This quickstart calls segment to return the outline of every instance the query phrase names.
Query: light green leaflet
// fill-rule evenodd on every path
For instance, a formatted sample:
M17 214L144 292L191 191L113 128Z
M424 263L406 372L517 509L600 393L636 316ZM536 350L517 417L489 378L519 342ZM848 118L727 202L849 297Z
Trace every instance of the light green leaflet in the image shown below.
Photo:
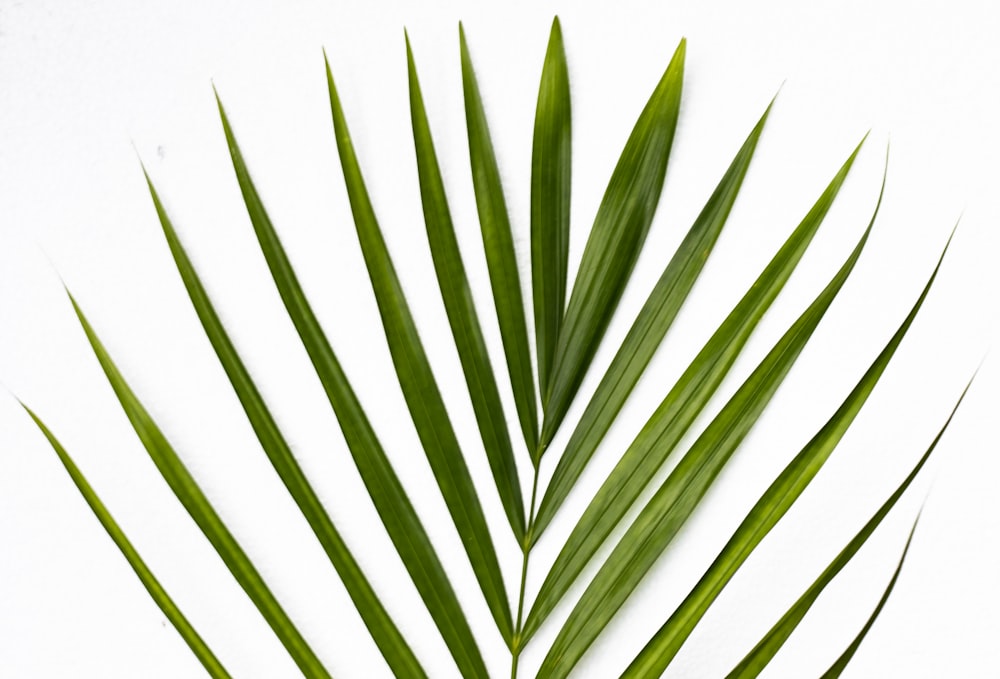
M545 578L528 619L526 635L536 631L639 496L655 473L665 461L728 372L758 322L780 291L800 260L845 180L860 147L853 151L809 212L671 390L617 464L577 523ZM874 215L857 249L835 281L835 289L843 283L863 245L874 220ZM809 317L814 327L837 290L831 288ZM722 456L727 447L707 433L700 438L706 450L718 443L717 453ZM773 365L789 367L796 354L774 354ZM795 346L800 349L808 339L809 332L798 335ZM756 407L763 407L765 391L760 391ZM714 431L725 433L725 421L719 421ZM737 441L733 439L728 446L730 453ZM776 389L778 381L771 381L771 386ZM754 393L751 386L746 387L748 393Z
M485 666L457 599L430 541L370 424L303 293L250 177L221 103L219 109L232 161L253 227L286 309L307 351L338 420L352 456L375 507L402 561L464 676L486 676Z
M568 72L560 22L557 17L553 22L541 76L533 135L530 206L531 212L531 263L539 389L542 394L547 393L550 370L563 317L566 293L568 252L570 233L571 160L571 108Z
M441 293L460 359L483 443L502 504L517 541L522 543L526 529L522 494L511 442L497 385L495 381L452 222L420 89L410 44L407 36L407 53L411 115L423 209L430 248Z
M424 673L418 661L384 608L343 540L296 460L244 364L240 358L179 239L152 183L147 175L147 181L152 199L173 259L201 323L266 454L309 524L345 586L364 622L391 669L398 674L422 678Z
M560 631L542 665L539 677L565 677L616 613L696 508L716 477L754 425L850 274L866 242L878 211L877 205L868 227L844 264L815 300L792 325L703 432L639 514L585 591Z
M146 450L175 495L215 549L237 581L247 594L305 676L311 679L329 679L329 674L273 595L254 566L209 502L159 428L125 381L74 299L70 296L74 310L93 350L124 411Z
M708 258L733 206L771 108L770 104L741 148L651 292L589 402L560 458L540 504L532 538L537 540L561 506L635 386L687 297ZM792 267L786 267L787 272L769 277L767 289L780 288ZM795 264L803 250L783 252ZM816 219L806 229L816 228L820 220ZM760 316L748 313L747 322ZM729 337L726 346L736 344Z
M396 373L421 443L490 610L504 640L509 644L512 636L512 622L507 594L490 534L473 483L387 249L366 189L328 62L326 70L336 138L357 232L375 295ZM470 635L463 643L474 645Z
M787 466L757 502L708 570L687 597L651 639L622 675L622 679L650 679L660 676L711 604L743 563L809 484L829 457L871 393L920 309L940 268L940 261L912 309L892 338L836 412L813 438Z
M538 415L522 294L514 249L510 223L496 159L477 81L465 37L464 29L460 23L460 53L472 176L489 274L515 402L525 443L536 463L538 456Z
M666 70L642 112L623 150L600 205L584 250L558 339L548 391L543 394L544 418L541 436L541 450L546 447L556 432L587 370L627 283L652 221L662 188L677 121L682 87L686 42L682 39Z
M213 679L231 679L229 674L163 588L125 535L64 448L48 428L31 409L21 404L49 442L84 499L139 578L147 591L196 656Z

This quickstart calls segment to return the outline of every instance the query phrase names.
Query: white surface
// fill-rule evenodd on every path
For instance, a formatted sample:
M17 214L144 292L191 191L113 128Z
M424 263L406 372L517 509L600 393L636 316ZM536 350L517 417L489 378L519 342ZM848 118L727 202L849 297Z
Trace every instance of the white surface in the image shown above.
M494 136L522 262L526 265L530 139L539 70L552 15L562 18L573 91L574 145L572 269L608 176L639 110L681 36L689 38L683 108L662 203L634 277L595 365L606 365L646 292L763 108L784 83L738 204L693 296L533 564L529 597L586 497L675 377L809 206L862 134L873 130L852 177L791 282L760 327L719 396L730 393L837 267L863 228L877 192L884 145L893 140L882 218L856 271L758 426L720 478L716 491L581 666L581 677L615 676L688 590L771 478L828 417L906 313L960 213L961 225L932 296L869 404L816 482L714 606L667 676L722 677L864 522L926 447L996 334L1000 91L997 9L987 2L802 3L505 3L496 10L439 2L436 11L382 3L9 2L0 11L0 380L46 419L189 617L237 677L295 677L296 669L164 486L123 417L72 315L57 276L68 282L123 370L336 677L377 677L388 673L345 594L264 458L197 324L159 232L135 153L146 163L236 342L335 519L433 678L457 674L381 529L313 374L274 293L239 198L209 85L221 94L259 188L321 320L446 563L492 671L506 677L509 659L492 627L398 395L351 222L332 136L320 48L328 50L372 197L484 501L512 592L520 565L492 489L426 251L409 126L402 27L409 28L453 211L495 365L503 363L475 218L462 107L456 24L464 20ZM926 474L790 640L765 676L817 676L851 639L880 595L920 501L930 491L917 536L895 593L850 668L850 677L996 677L998 620L995 412L1000 400L1000 369L990 355ZM79 497L44 440L9 395L0 395L0 677L187 677L201 671ZM524 677L537 666L556 630L549 624L524 656Z

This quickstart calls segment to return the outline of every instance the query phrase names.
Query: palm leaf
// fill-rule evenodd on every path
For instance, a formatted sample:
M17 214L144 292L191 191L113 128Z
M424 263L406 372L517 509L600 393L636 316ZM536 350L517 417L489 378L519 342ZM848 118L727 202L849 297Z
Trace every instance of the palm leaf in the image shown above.
M927 461L949 425L968 388L966 387L940 431L910 473L864 526L844 548L816 580L769 631L727 677L727 679L751 679L757 677L762 669L767 665L798 625L826 587L847 564L865 543L910 485ZM885 596L872 617L873 621L892 588L901 567L916 527L915 521L897 568Z
M682 87L686 42L682 39L662 77L642 112L623 150L600 205L584 250L559 336L548 391L542 395L545 414L541 437L541 449L545 448L558 428L587 370L627 283L652 221L662 188L677 121Z
M526 625L526 634L532 634L542 623L639 496L649 481L666 460L727 373L759 320L780 291L802 256L841 187L855 159L859 146L849 157L809 212L675 385L625 453L590 503L561 550L541 587ZM811 312L805 312L810 320L796 336L791 329L785 339L799 350L844 281L866 240L874 220L874 214L858 247ZM796 354L796 348L783 359L777 348L770 356L774 379L768 380L767 358L759 370L760 379L774 388ZM705 450L711 450L714 442L720 444L715 450L720 460L735 449L736 436L726 446L708 431L699 439ZM756 382L748 380L743 389L745 394L758 394L754 408L763 408L765 392L754 392ZM731 407L733 413L739 414L742 401L734 397ZM712 426L718 432L727 432L725 419Z
M558 635L542 665L540 677L564 677L605 627L697 507L719 472L754 425L850 274L866 242L878 211L876 206L875 214L854 250L827 286L782 337L704 431L640 513L587 588Z
M700 275L737 199L774 101L763 112L658 280L570 433L546 485L540 462L566 417L624 294L660 201L680 110L686 49L683 38L631 131L605 189L567 299L572 155L572 122L568 68L559 18L551 26L535 105L530 178L530 279L537 371L533 368L527 314L501 175L464 29L459 25L462 90L473 188L507 378L494 373L457 239L408 35L406 41L410 117L424 220L436 278L500 505L520 549L508 556L521 562L515 613L500 569L507 555L498 551L476 488L367 191L328 61L325 67L335 138L356 230L393 366L415 430L490 614L511 654L511 678L516 679L520 655L666 462L734 365L758 323L796 269L851 170L862 144L855 148L811 209L649 417L572 529L528 610L525 606L532 550L567 499L641 378ZM564 621L537 674L544 679L569 676L695 510L773 396L850 275L869 237L883 197L881 191L869 224L839 270L704 430L623 533ZM462 677L488 677L480 645L435 549L300 285L244 161L225 111L216 96L222 127L241 194L270 275L335 414L349 451L381 522ZM418 678L427 676L308 481L224 328L147 175L148 186L166 241L199 319L268 459L320 542L393 675ZM629 678L659 676L723 588L814 478L868 398L919 311L937 275L941 260L909 314L835 414L769 486L704 575L621 676ZM72 296L75 313L126 415L160 473L307 678L330 676L118 370ZM213 677L229 676L154 577L51 431L25 406L92 509L151 595ZM892 496L733 672L732 677L753 676L775 655L828 584L855 555L920 471L951 419ZM530 499L525 497L498 383L509 379L521 437L533 466ZM903 558L881 600L858 636L824 676L838 677L877 617L898 578Z
M460 359L483 444L503 507L518 543L524 540L525 529L523 499L512 446L503 409L457 241L425 110L410 43L406 37L411 115L423 209L430 248L440 290Z
M659 677L705 612L745 560L809 484L829 457L871 393L920 309L940 268L940 259L930 278L910 312L891 339L832 417L788 465L760 498L699 582L677 609L655 634L622 675L622 679L633 679Z
M549 375L561 326L565 304L570 226L571 164L571 111L568 73L560 23L557 16L553 22L543 67L535 118L532 151L531 194L531 262L539 388L542 394L547 394Z
M771 108L770 104L732 162L648 297L579 420L558 462L541 501L534 526L533 539L537 540L561 506L629 396L683 304L708 258L733 206Z
M428 536L378 440L302 290L250 177L223 108L219 101L219 111L233 164L250 219L282 300L309 356L339 422L350 452L376 509L401 559L456 662L466 676L486 676L485 667L460 605Z
M384 608L354 557L349 550L298 463L226 331L164 208L150 179L146 174L147 184L165 237L175 264L204 330L238 397L252 427L271 463L303 514L345 586L365 624L390 668L398 675L421 677L425 674L418 661Z
M490 280L513 393L524 441L534 460L538 459L538 416L526 325L524 306L510 223L499 172L476 76L474 71L463 28L459 23L460 53L472 176Z
M507 595L494 547L473 483L387 249L367 193L328 61L326 71L336 139L356 227L398 379L424 451L490 610L504 640L509 644L512 636L512 622ZM470 636L463 642L476 647Z
M329 679L330 675L287 615L241 547L223 522L157 425L124 379L71 294L70 301L97 359L132 426L163 478L217 552L237 581L247 594L305 676L311 679Z
M213 679L230 679L229 673L180 610L146 564L62 445L38 416L26 404L20 403L49 442L78 490L142 583L147 592L177 631Z

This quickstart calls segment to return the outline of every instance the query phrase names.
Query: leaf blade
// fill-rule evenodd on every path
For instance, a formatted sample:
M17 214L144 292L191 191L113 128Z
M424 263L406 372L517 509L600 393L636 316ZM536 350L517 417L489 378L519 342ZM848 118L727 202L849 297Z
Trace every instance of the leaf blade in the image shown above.
M425 223L437 278L484 446L501 502L517 541L522 543L525 533L524 503L512 446L502 405L457 242L424 105L412 52L407 37L407 52L411 115Z
M585 247L558 338L549 389L543 396L544 416L540 445L543 450L552 439L577 391L609 323L631 273L651 223L662 189L680 106L686 41L682 39L661 79L639 117L610 179Z
M529 634L538 629L590 560L638 498L650 480L664 463L729 371L757 324L781 290L796 267L847 177L860 148L860 143L838 171L811 209L758 277L755 282L699 353L650 418L596 494L567 539L541 587L526 625ZM858 247L862 247L874 221L874 215Z
M538 538L559 509L626 401L685 301L726 222L748 168L772 105L773 100L744 143L652 291L590 400L559 460L541 502L535 524L534 539Z
M569 239L570 234L571 160L571 110L568 72L560 22L557 16L553 21L543 67L536 108L533 136L530 203L531 217L531 247L532 279L539 389L542 394L547 392L550 371L562 322L566 295Z
M491 285L514 398L523 437L532 459L537 461L538 433L538 417L522 290L516 260L510 223L498 167L478 84L468 48L463 26L459 23L460 51L464 97L473 183Z
M71 294L70 301L97 359L133 428L161 475L261 614L304 675L312 679L330 679L330 675L280 605L242 548L223 522L155 422L124 379Z
M306 519L336 571L390 669L397 675L420 677L426 676L419 662L381 603L302 470L224 327L160 200L147 173L146 181L166 240L176 267L204 330L234 390L260 443L275 470Z
M878 603L865 624L849 646L819 679L837 679L851 660L888 600L895 586L903 566L915 532L916 526L915 522L905 545L897 566Z
M829 283L781 338L698 438L637 517L582 595L556 639L542 667L551 671L545 676L564 677L563 669L576 663L634 590L696 508L716 478L760 416L844 284L861 254L874 220L874 216L853 251Z
M228 672L171 598L141 557L68 453L42 420L26 404L20 403L50 444L80 493L133 570L150 596L177 631L208 673L214 679L230 679Z
M398 380L424 451L486 601L501 634L509 644L513 633L509 605L495 550L473 483L391 259L367 192L328 61L326 71L335 135L359 241L364 257ZM456 624L449 645L456 654L459 643L465 650L464 671L469 676L486 676L486 669L457 599L452 596L451 600L445 599L439 616L462 619L462 624Z
M733 670L727 675L727 679L753 679L766 666L793 632L826 587L851 560L885 518L924 466L939 443L968 391L968 384L960 396L948 417L928 448L919 459L910 472L867 522L838 554L810 586ZM879 604L860 635L862 639L887 599L899 574L919 519L919 513L911 530L896 570ZM850 649L833 666L845 665L853 653ZM857 638L851 646L856 649L861 640Z
M467 652L466 646L454 640L467 635L460 627L467 627L464 616L451 619L442 612L457 606L457 599L426 532L379 441L301 287L252 181L220 101L220 115L234 168L255 232L279 293L335 413L352 457L378 513L405 567L446 643L451 640L450 650L461 657ZM475 653L469 658L463 658L460 664L475 663Z
M687 638L694 626L752 551L773 527L819 471L860 410L877 383L920 309L942 264L940 260L907 317L836 412L791 462L765 492L694 589L648 643L622 675L622 679L650 678L659 676Z

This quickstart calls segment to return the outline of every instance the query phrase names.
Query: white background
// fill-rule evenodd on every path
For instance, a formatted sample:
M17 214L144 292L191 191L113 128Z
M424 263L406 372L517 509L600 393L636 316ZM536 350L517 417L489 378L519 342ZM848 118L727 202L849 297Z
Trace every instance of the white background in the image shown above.
M998 530L996 410L1000 402L1000 365L987 351L997 334L1000 86L997 11L990 2L503 3L494 8L449 3L418 9L402 2L18 2L0 1L0 381L47 420L190 619L237 677L296 677L296 669L155 472L103 378L61 288L60 275L71 287L122 369L335 677L379 677L389 673L328 564L266 461L200 329L169 258L138 165L145 162L235 341L331 513L433 678L458 676L372 510L317 382L280 306L241 204L212 97L213 81L225 103L255 179L303 284L447 566L492 671L506 677L509 660L482 602L400 399L350 218L332 134L320 49L327 49L376 208L491 522L511 592L520 563L490 482L427 254L408 117L402 27L409 29L457 227L495 366L503 365L472 200L458 61L457 21L464 20L498 154L522 265L526 273L530 140L537 84L551 17L561 15L570 70L574 122L572 271L604 186L636 116L682 35L689 39L681 116L661 205L633 280L594 365L605 366L664 264L768 101L783 86L741 197L694 293L576 493L533 558L529 600L571 524L620 451L866 131L873 130L851 179L796 273L708 409L714 413L844 259L874 206L886 143L891 138L889 178L882 214L858 267L761 421L719 479L716 490L581 665L582 677L616 676L697 579L770 480L837 406L911 306L959 215L961 224L932 295L885 377L827 467L710 611L667 676L722 677L847 542L925 449L983 356L980 374L926 472L781 652L766 677L809 677L821 673L861 627L890 575L913 517L926 498L920 527L894 595L848 671L853 677L991 677L998 673ZM0 678L201 676L199 665L144 591L77 493L46 443L9 393L0 393ZM538 665L557 628L549 624L523 657L524 677Z

